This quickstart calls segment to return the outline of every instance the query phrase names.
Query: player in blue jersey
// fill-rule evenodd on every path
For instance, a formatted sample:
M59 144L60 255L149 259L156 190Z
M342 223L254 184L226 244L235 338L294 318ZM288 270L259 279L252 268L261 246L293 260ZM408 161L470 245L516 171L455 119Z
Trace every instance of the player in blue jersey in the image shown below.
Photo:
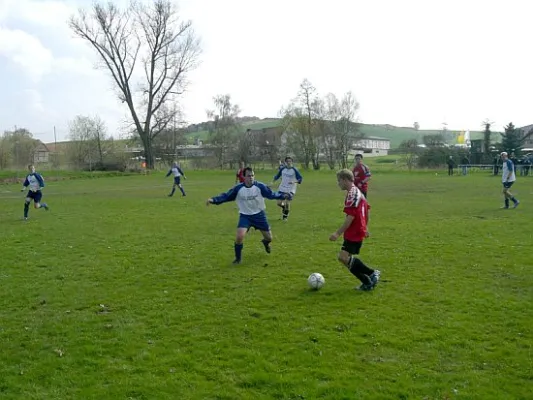
M515 167L513 161L509 159L507 152L501 152L501 158L503 162L502 169L502 177L504 200L504 206L501 208L509 209L509 200L513 201L515 209L520 203L519 200L516 199L509 190L516 180Z
M300 173L293 165L293 159L290 157L286 157L284 165L279 167L278 173L274 176L272 184L274 184L281 176L281 182L278 188L279 192L291 194L290 195L291 200L296 191L297 185L302 183L302 177ZM290 198L285 200L278 200L277 205L282 208L282 220L287 222L290 211Z
M182 170L177 162L174 162L172 166L168 172L165 177L172 175L174 176L174 181L171 193L167 196L171 197L175 194L176 187L179 187L181 192L183 196L186 196L186 194L181 183L181 177L183 176L184 179L187 179Z
M239 209L239 218L234 246L235 256L234 264L241 264L244 237L251 226L262 232L263 237L262 242L267 253L271 252L270 244L272 240L272 234L265 211L265 199L285 199L290 198L290 194L278 192L273 192L266 184L254 180L254 170L250 167L244 168L244 182L236 185L227 192L208 199L206 203L208 205L213 204L217 205L231 201L236 201Z
M49 206L45 203L41 203L42 195L42 189L45 186L43 177L38 173L37 173L33 164L28 166L29 173L26 177L21 190L22 191L28 190L25 201L24 208L24 220L28 220L29 207L32 200L34 201L34 209L44 208L45 210L49 210Z

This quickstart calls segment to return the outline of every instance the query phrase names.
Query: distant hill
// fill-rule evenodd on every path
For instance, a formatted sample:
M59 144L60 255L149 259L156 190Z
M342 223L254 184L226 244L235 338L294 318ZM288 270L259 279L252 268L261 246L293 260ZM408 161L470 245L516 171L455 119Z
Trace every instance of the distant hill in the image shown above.
M442 133L442 130L418 130L408 127L401 127L385 124L366 124L362 123L358 125L360 130L365 136L373 136L385 138L391 140L391 148L397 148L404 140L415 139L421 142L424 135L433 135ZM280 120L275 118L257 119L253 117L246 117L247 121L241 121L243 133L247 129L259 129L280 126ZM187 139L191 142L197 139L205 141L210 137L207 128L207 122L203 122L205 123L192 125L195 127L205 127L206 129L201 129L191 132L191 129L186 135ZM479 139L483 137L483 132L471 132L471 139ZM447 131L455 136L460 131Z

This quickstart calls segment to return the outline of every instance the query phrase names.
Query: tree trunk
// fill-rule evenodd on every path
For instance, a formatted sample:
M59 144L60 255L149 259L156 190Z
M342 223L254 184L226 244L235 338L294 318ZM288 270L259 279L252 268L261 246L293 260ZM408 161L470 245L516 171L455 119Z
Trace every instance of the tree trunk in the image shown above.
M154 169L154 161L152 143L150 136L145 131L142 136L142 140L144 151L146 162L146 168L149 169Z

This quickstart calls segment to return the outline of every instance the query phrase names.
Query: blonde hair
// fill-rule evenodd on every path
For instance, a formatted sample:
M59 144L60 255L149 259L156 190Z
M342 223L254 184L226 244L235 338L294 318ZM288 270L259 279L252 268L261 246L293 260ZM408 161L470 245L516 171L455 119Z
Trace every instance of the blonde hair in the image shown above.
M343 179L348 180L351 182L355 181L354 180L354 176L352 172L348 169L343 169L339 171L338 171L336 175L337 176L337 180L341 180Z

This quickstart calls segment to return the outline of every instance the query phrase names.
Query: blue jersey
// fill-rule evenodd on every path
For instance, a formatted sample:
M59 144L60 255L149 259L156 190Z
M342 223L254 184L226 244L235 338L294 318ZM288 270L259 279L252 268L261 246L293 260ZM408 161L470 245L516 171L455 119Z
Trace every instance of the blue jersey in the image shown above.
M28 175L27 176L23 184L23 188L24 188L28 187L30 191L36 192L45 186L43 177L38 173L35 172Z
M264 211L266 207L264 199L285 199L284 193L274 192L262 182L254 181L251 187L248 187L243 183L238 184L227 192L212 198L212 202L216 205L231 201L236 201L239 209L240 214L247 215L254 215Z
M173 166L168 172L166 176L167 177L173 174L175 178L176 177L184 176L184 174L182 170L179 166Z
M294 194L296 191L297 184L301 184L303 179L300 173L295 167L290 167L284 166L279 169L278 173L274 176L273 180L274 182L281 177L282 179L279 187L279 191L286 193L290 193Z

